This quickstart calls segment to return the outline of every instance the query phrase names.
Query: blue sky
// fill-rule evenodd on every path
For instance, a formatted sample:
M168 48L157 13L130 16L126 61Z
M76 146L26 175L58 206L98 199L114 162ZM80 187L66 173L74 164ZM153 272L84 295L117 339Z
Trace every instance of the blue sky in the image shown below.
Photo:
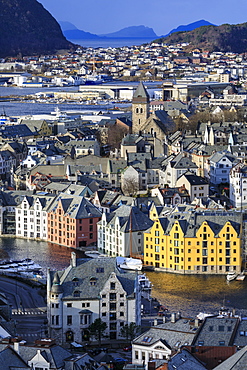
M201 19L204 19L217 25L225 23L233 24L247 22L247 0L208 0L204 2L197 0L90 0L37 0L59 21L68 21L74 24L78 28L91 33L101 34L117 31L125 27L143 25L153 28L157 35L166 34L172 29L182 24L188 24Z

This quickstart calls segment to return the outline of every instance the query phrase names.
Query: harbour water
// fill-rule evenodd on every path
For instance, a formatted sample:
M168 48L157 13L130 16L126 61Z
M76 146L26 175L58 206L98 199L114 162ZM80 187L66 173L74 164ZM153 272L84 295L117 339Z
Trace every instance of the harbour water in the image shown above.
M244 281L233 281L227 284L225 276L180 275L176 274L157 272L146 272L153 285L152 295L158 299L162 304L168 308L170 312L176 312L180 311L184 317L192 317L200 312L213 313L217 313L222 306L229 308L236 308L238 314L241 308L241 314L247 317L247 279ZM0 238L0 260L10 259L15 260L30 258L42 266L44 273L48 267L53 270L59 270L63 269L69 265L72 249L49 243L13 238ZM82 252L76 252L78 257L83 257Z
M78 44L82 46L87 48L88 47L96 48L100 47L105 48L115 48L127 46L138 46L143 44L150 43L155 39L153 38L101 38L97 39L91 39L73 40L69 40L72 42L78 45Z

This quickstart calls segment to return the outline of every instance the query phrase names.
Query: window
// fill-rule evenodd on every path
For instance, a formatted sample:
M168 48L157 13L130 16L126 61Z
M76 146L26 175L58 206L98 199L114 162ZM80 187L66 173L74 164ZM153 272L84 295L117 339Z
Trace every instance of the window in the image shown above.
M116 286L115 282L111 282L110 284L110 288L111 290L115 290Z
M110 293L110 300L116 300L116 293Z
M67 325L72 325L72 315L68 315L67 318Z
M218 330L219 331L223 332L224 330L224 326L223 325L219 325Z

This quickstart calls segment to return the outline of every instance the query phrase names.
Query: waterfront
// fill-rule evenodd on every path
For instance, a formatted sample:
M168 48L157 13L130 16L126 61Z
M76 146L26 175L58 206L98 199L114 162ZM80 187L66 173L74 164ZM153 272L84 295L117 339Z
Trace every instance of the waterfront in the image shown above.
M227 284L225 276L180 275L176 274L157 272L147 272L146 274L153 284L153 290L152 295L155 297L172 312L182 312L182 316L193 316L200 312L215 313L224 305L229 308L236 308L238 314L240 307L242 314L247 315L247 297L246 293L247 285L247 280L243 281L233 281ZM10 259L15 260L26 258L30 258L41 265L45 273L48 267L54 270L59 269L63 269L69 265L72 249L49 243L13 238L0 238L0 260ZM76 252L78 257L83 257L82 252Z

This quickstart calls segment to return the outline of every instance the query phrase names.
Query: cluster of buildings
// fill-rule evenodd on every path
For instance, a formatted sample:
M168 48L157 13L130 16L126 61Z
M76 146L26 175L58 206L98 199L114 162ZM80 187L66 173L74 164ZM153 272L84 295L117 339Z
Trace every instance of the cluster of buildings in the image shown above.
M119 48L110 47L106 48L78 48L75 52L60 56L54 55L37 57L25 57L21 59L8 58L8 60L1 60L0 67L0 71L19 71L21 76L13 78L13 82L27 86L34 84L38 86L46 85L80 85L91 79L92 72L95 72L104 79L130 79L161 80L167 77L185 77L199 82L204 81L209 81L228 82L232 80L237 80L244 83L246 79L246 55L244 54L203 51L199 49L194 49L190 53L186 50L187 44L166 45L166 44L153 43L137 46L127 46Z
M74 248L98 248L99 252L111 256L137 256L147 265L163 271L186 273L224 274L228 272L239 272L246 267L245 226L246 222L245 209L247 204L246 167L245 161L246 127L245 122L220 120L197 123L195 129L184 129L192 117L188 103L175 100L164 100L163 109L152 110L150 96L144 84L140 83L133 94L131 112L118 112L109 116L102 113L85 117L64 115L58 110L55 115L33 119L20 118L17 123L1 125L1 144L0 148L2 188L0 210L0 231L2 235L14 234L18 237L44 240L49 242ZM218 107L216 114L224 119L225 109ZM201 84L196 91L196 83L190 93L201 94ZM177 121L178 117L184 120L184 127L178 127ZM215 83L215 89L222 89L221 83ZM164 97L168 90L166 83L163 90Z

